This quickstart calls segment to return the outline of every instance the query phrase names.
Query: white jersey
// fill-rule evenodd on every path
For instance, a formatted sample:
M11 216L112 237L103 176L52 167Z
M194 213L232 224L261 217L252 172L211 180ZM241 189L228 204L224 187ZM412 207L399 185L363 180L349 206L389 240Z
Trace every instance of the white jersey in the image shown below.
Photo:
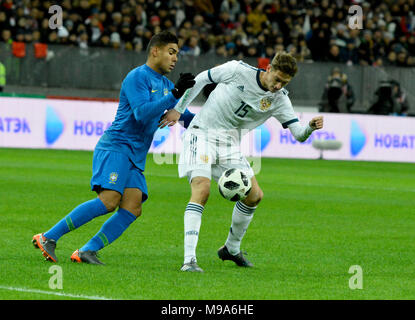
M261 83L259 76L262 71L243 62L234 60L200 73L195 79L196 83L192 89L188 90L176 106L175 109L182 113L189 104L203 88L207 84L212 83L216 83L217 87L212 91L200 112L193 119L191 126L196 126L202 129L246 129L245 133L259 126L271 117L275 117L285 129L292 123L299 121L294 111L286 89L282 89L273 93L264 88Z

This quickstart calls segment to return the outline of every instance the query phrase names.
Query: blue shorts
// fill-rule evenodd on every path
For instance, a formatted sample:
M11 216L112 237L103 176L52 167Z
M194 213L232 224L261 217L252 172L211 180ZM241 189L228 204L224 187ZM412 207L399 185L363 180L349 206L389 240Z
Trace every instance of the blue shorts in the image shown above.
M118 152L96 149L93 156L93 172L90 184L93 191L99 192L103 189L108 189L118 191L122 196L125 188L137 188L142 191L143 195L142 198L142 202L146 201L148 197L148 192L145 178L141 171L136 167L134 165L126 155Z

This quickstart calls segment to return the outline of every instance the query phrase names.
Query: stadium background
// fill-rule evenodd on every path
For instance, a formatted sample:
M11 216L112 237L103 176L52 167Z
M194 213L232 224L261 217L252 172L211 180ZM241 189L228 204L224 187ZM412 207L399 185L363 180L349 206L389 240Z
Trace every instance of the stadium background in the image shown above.
M372 104L381 81L393 79L399 82L410 106L405 118L396 116L374 116L368 120L390 135L390 140L371 140L379 143L397 145L387 151L399 158L399 152L405 152L405 162L415 162L414 128L415 100L414 94L415 72L415 0L381 1L304 1L298 0L256 1L252 0L230 1L201 0L171 1L134 0L124 1L26 1L2 0L0 6L0 61L5 69L5 85L0 84L3 90L0 96L0 144L7 147L13 133L22 133L19 139L28 141L23 120L17 124L21 110L40 105L53 124L59 117L59 107L69 114L78 109L80 117L91 102L104 101L116 106L121 82L130 69L145 62L145 47L152 35L162 29L170 29L180 36L181 54L177 67L168 77L174 82L181 72L198 72L232 59L241 59L253 65L261 66L278 50L291 51L299 60L299 73L287 87L295 109L307 117L317 112L328 77L335 66L346 74L356 98L350 114L329 114L326 119L346 117L349 129L356 128L356 145L347 146L351 153L367 134L356 116L364 116ZM130 299L287 299L327 299L414 298L413 281L408 281L413 259L413 209L414 175L413 164L334 161L324 162L300 160L265 159L259 179L270 199L280 199L264 203L263 216L247 237L248 249L255 252L258 269L247 285L256 291L246 290L243 273L230 267L220 274L221 266L205 261L213 249L207 247L208 239L219 245L219 230L228 225L228 216L215 213L232 205L216 197L206 216L206 238L201 240L200 255L205 266L214 270L214 278L193 279L184 287L175 267L182 261L182 208L175 210L176 221L169 220L166 202L187 202L187 184L177 178L177 166L158 166L150 156L147 169L154 199L145 210L149 215L136 230L140 232L140 246L134 233L129 233L116 249L104 249L109 270L123 274L116 266L118 254L126 256L132 251L139 252L143 269L160 277L159 289L154 290L156 279L140 270L138 279L130 274L127 278L130 284L120 290L118 283L127 281L123 276L97 285L94 279L107 276L105 272L63 264L67 276L63 292L75 292L79 296L63 295L62 298L108 297ZM77 204L91 197L88 187L92 154L76 151L7 149L1 148L1 181L9 187L1 191L3 201L0 205L3 248L11 241L21 248L26 248L28 232L38 232ZM0 298L39 298L31 288L49 291L46 265L38 265L39 256L30 248L3 260ZM361 294L347 288L348 266L360 262L369 277ZM348 29L349 8L353 3L363 8L363 30ZM63 9L63 29L49 29L49 7L57 2ZM165 224L172 228L160 238L169 245L154 257L153 229L156 222L159 232ZM54 131L48 137L48 127L41 118L41 149L51 149ZM76 238L87 239L87 230L68 237L61 248L69 253ZM281 291L275 292L269 283L275 280L271 274L278 278ZM123 259L125 270L136 272L136 266ZM193 105L200 106L206 97L201 93ZM78 276L85 280L84 289L77 287ZM29 277L33 269L40 275L38 280ZM325 222L325 227L317 225L312 216ZM274 210L282 210L286 215L274 217ZM101 119L95 110L88 120ZM232 284L232 290L219 289L224 284ZM65 106L55 107L53 102L63 100ZM47 213L37 220L32 217L39 212ZM30 261L26 266L20 262L28 257ZM22 230L15 231L16 224L23 226ZM275 269L268 269L270 262L275 264ZM356 243L353 251L347 243ZM269 255L261 259L261 250ZM134 284L143 291L137 294ZM93 226L87 226L88 232L95 230ZM322 270L316 269L322 260ZM13 204L20 200L18 208Z
M388 1L307 1L303 0L269 1L250 0L166 1L58 1L63 11L63 27L50 30L48 9L53 3L49 1L2 1L0 13L0 61L5 65L7 82L4 93L91 97L117 99L122 79L130 69L145 62L145 49L151 35L162 29L169 29L180 36L181 58L175 70L169 77L174 81L180 72L189 71L196 73L230 59L242 59L253 65L264 64L258 58L270 59L275 51L284 50L294 53L300 63L300 73L288 86L294 106L316 108L320 101L328 76L336 63L346 75L357 97L352 112L366 112L375 99L374 93L382 80L393 79L399 82L409 101L410 113L415 114L415 100L413 91L415 58L415 21L413 0ZM363 12L363 30L348 28L349 7L354 4L360 5ZM17 47L13 50L13 42L22 42L26 48Z

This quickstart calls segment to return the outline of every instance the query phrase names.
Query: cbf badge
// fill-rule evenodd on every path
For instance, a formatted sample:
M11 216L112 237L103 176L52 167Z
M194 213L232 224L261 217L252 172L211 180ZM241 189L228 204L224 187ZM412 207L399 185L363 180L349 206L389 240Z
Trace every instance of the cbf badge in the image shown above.
M109 181L110 179L109 183L114 184L115 184L118 178L118 174L116 172L112 172L110 175Z
M164 90L164 96L166 96L169 92L169 91L166 87Z
M260 110L263 111L267 111L271 106L272 102L270 98L269 97L265 97L261 99L260 104Z

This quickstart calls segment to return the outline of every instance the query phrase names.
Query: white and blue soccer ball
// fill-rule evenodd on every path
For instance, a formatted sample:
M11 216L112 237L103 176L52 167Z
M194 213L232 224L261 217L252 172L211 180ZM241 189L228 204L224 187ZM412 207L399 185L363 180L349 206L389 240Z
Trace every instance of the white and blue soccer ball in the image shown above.
M221 176L218 181L218 185L220 194L226 199L234 202L245 199L248 195L252 187L251 182L246 173L239 169L233 168L225 171Z

